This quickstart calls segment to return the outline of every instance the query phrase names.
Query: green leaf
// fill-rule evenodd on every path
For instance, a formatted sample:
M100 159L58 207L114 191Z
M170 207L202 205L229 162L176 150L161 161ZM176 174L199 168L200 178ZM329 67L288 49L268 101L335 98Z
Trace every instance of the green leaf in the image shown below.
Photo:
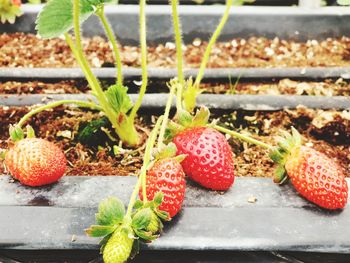
M91 237L103 237L108 235L112 233L117 228L114 226L106 226L96 225L92 225L91 227L85 230L86 234L90 236Z
M151 220L152 212L150 208L144 208L136 213L133 217L132 221L132 225L134 229L144 229L149 225Z
M109 103L116 113L126 113L131 109L133 105L127 93L128 89L127 87L118 85L119 84L115 84L115 85L110 86L106 92L105 93L107 97Z
M178 113L178 120L180 124L181 125L187 127L191 125L192 124L192 120L193 118L189 112L184 110L183 110Z
M158 238L159 237L158 235L154 235L152 234L154 233L141 230L137 230L136 228L135 233L136 235L142 239L146 241L152 241Z
M344 5L345 6L350 5L350 0L337 0L337 3L340 5Z
M45 6L40 13L36 21L36 29L42 38L51 38L58 37L73 28L73 0L50 0ZM80 3L80 23L82 23L91 15L95 12L95 4L96 0L81 0Z
M33 126L27 125L26 128L26 132L27 138L35 138L35 132L33 128L31 127Z
M101 202L99 206L99 211L96 215L96 221L99 225L108 226L113 226L122 222L125 214L125 208L123 203L118 199L114 197L109 197Z

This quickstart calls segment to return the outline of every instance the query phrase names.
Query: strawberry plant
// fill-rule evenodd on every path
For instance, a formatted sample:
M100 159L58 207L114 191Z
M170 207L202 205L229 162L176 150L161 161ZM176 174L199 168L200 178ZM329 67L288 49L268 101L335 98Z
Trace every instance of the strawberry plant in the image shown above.
M174 85L171 88L164 115L159 118L148 139L146 146L143 162L137 182L132 193L128 207L125 213L124 205L116 198L111 197L101 202L99 206L99 210L96 216L96 225L93 225L85 232L92 237L103 237L101 244L101 251L105 263L121 263L134 256L138 251L139 241L150 242L158 238L163 226L162 221L169 220L177 214L180 210L184 199L185 189L184 173L180 164L184 156L175 156L177 150L174 144L165 145L163 141L173 97L175 92ZM158 133L158 147L155 148ZM138 194L140 199L136 200Z
M21 0L0 0L0 20L3 24L7 22L8 22L12 24L15 22L16 18L22 15L22 12L20 8L21 6Z
M103 112L110 122L115 132L126 145L133 147L140 145L142 142L141 137L135 127L135 119L142 102L147 86L147 59L146 36L146 26L145 15L140 16L140 38L142 54L142 82L139 97L133 106L127 92L128 88L123 85L122 65L118 45L113 32L105 15L105 4L113 1L110 0L50 0L44 7L36 20L38 33L42 38L52 38L64 35L66 41L71 49L73 54L86 77L93 94L97 100L99 105L90 105L94 103L89 103L89 108L94 108ZM103 90L99 81L93 73L84 54L81 38L80 26L90 15L96 15L100 20L105 30L107 37L111 44L115 56L115 60L117 71L117 82L105 91ZM49 104L42 108L43 110L48 108L67 103L65 100L60 102ZM141 0L140 5L140 13L144 14L144 6ZM75 38L74 41L69 32L73 28ZM85 102L74 102L80 107ZM36 113L40 111L36 110Z

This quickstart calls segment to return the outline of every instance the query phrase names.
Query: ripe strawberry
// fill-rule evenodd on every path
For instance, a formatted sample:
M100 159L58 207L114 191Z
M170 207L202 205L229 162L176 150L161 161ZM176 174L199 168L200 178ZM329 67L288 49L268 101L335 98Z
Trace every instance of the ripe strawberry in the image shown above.
M5 164L11 175L25 185L32 186L41 186L55 182L63 176L65 171L67 162L63 152L56 146L52 143L43 139L33 138L28 138L19 141L9 150L5 157Z
M224 135L211 128L203 127L195 127L193 128L189 128L177 134L173 139L173 141L177 148L177 154L186 154L187 156L181 164L187 176L204 187L214 190L228 190L234 182L234 171L233 154L229 145Z
M104 263L122 263L126 262L130 255L132 250L134 239L129 237L127 233L127 232L120 228L115 231L110 238L105 246L103 250L103 259Z
M332 210L344 208L347 202L348 196L348 186L341 168L331 159L324 154L312 148L305 146L301 146L301 135L293 128L293 136L285 134L286 138L281 140L278 148L273 151L271 155L272 159L280 165L275 177L275 181L282 184L288 177L295 188L303 197L321 207Z
M21 0L11 0L12 4L17 6L20 7L22 3Z
M176 160L172 158L167 158L156 161L152 168L148 171L146 179L146 183L147 195L148 200L153 200L154 196L159 192L162 192L164 195L163 201L159 207L159 210L167 212L171 218L175 216L181 209L184 198L185 192L185 175L182 168L180 163ZM142 201L142 188L139 193L140 198Z

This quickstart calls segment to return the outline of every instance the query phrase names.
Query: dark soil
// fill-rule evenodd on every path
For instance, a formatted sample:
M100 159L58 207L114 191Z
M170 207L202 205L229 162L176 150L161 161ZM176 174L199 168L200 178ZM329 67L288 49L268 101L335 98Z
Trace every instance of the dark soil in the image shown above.
M242 111L223 114L223 112L213 112L213 116L220 119L220 124L248 133L265 142L272 143L275 136L283 129L289 130L291 125L297 128L305 137L305 143L325 153L339 162L348 175L350 168L350 112L310 110L302 107L296 110L271 112L246 112ZM100 117L98 113L86 112L76 108L66 108L62 107L51 111L42 112L31 120L30 124L35 128L37 136L55 142L64 150L69 162L68 175L128 175L137 173L141 165L143 147L136 149L120 149L116 155L112 152L111 147L87 147L77 142L77 132L80 124ZM274 164L269 160L266 150L230 139L235 158L236 176L246 176L269 177L273 176ZM0 107L0 148L7 149L8 126L18 121L28 110L28 108ZM148 112L147 115L141 113L138 122L138 126L146 136L157 118ZM5 173L4 166L0 164L0 174ZM119 145L118 141L114 144Z
M345 37L338 39L330 38L322 41L310 40L306 42L298 42L282 40L278 38L271 40L261 37L254 37L247 39L234 39L229 42L217 43L213 48L208 67L212 68L233 67L291 67L350 66L350 38ZM17 33L0 35L0 67L78 67L69 48L63 39L58 38L50 40L43 40L32 34ZM93 67L112 66L114 60L108 42L99 36L89 39L85 39L83 43L88 59ZM157 46L149 47L148 52L149 67L176 68L176 53L174 43L169 42ZM190 68L198 68L208 43L199 39L194 39L193 43L184 47L185 67ZM131 46L122 46L121 51L123 66L140 67L140 53L139 47Z
M278 95L282 94L299 95L339 96L350 96L350 82L345 81L342 79L334 80L330 79L322 81L296 81L288 79L284 79L272 82L245 82L238 80L236 85L236 81L234 78L231 83L221 84L202 84L201 88L204 89L204 93L223 94L263 94ZM61 94L65 93L70 94L75 94L89 92L89 89L87 85L84 81L75 81L63 81L51 83L36 81L21 82L13 81L0 82L0 94ZM149 84L148 93L167 92L169 91L164 83L154 83L150 85ZM129 86L129 92L137 94L139 86L138 86L131 82L130 82L125 84ZM104 82L103 85L106 88L110 83Z

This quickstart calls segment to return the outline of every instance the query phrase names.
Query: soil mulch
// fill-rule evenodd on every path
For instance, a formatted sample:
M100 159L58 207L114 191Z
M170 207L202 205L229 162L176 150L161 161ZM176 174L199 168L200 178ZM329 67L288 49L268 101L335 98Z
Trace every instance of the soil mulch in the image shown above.
M330 96L350 96L350 82L345 81L342 79L334 80L330 79L322 81L296 81L289 79L284 79L274 82L241 82L233 80L228 84L202 84L200 88L204 89L204 93L223 94L261 94L278 95L286 94L293 95L307 95ZM89 89L87 85L84 81L61 81L53 83L49 83L40 81L30 81L24 82L10 81L0 82L0 94L75 94L89 92ZM167 92L165 85L159 84L155 85L151 84L148 89L148 93L163 92ZM137 90L138 86L129 83L130 88L129 92L138 92ZM103 83L103 87L107 87L107 83Z
M252 135L256 138L268 143L272 143L275 136L279 134L281 129L290 129L291 124L305 136L305 143L325 153L332 158L336 159L348 174L350 170L350 111L330 111L312 110L301 107L296 110L291 110L271 112L249 112L241 111L224 114L220 112L214 112L213 116L219 119L221 124ZM61 107L54 110L42 112L32 119L30 123L36 131L38 137L45 138L58 144L65 152L69 163L67 175L124 175L137 174L142 162L143 147L136 149L119 148L117 154L112 151L111 146L97 147L89 147L77 142L77 132L81 123L85 123L100 117L99 113L86 112L76 108L69 108ZM241 176L271 177L273 175L274 165L269 159L266 150L235 140L230 140L235 157L236 175ZM16 122L27 112L29 108L0 107L0 148L7 148L8 126ZM143 132L147 133L151 128L157 117L149 114L145 115L141 114L138 120L138 127L142 127ZM0 167L0 174L6 173L1 162ZM118 141L113 144L119 145Z
M322 41L312 40L305 42L288 41L277 38L271 40L261 37L252 37L248 39L234 39L229 42L217 43L214 47L208 64L208 68L237 67L296 67L343 66L350 66L350 38L344 37L337 39L330 38ZM4 33L0 35L0 67L78 67L64 39L58 38L50 40L44 40L32 34L16 33L8 34ZM109 44L104 38L95 37L90 39L84 39L83 43L88 59L93 67L112 66L114 60ZM148 55L149 67L176 68L176 53L174 43L169 42L148 48ZM198 39L194 39L192 44L184 46L185 67L190 68L198 68L208 42ZM133 46L121 46L121 53L123 66L140 67L140 48Z

